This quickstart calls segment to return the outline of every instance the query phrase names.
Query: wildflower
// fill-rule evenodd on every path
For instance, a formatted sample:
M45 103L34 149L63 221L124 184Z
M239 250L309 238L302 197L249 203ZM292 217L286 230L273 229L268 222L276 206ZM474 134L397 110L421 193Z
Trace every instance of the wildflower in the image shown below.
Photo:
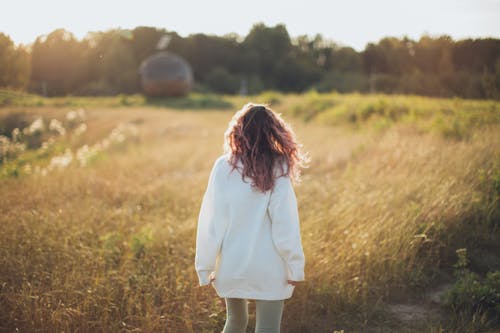
M19 128L14 128L14 130L12 132L12 141L16 142L20 141L21 137L21 132Z
M19 153L25 150L26 148L25 144L24 143L14 142L10 141L8 137L1 135L0 136L0 161L1 161L5 158L10 157L14 157Z
M110 140L113 142L120 143L124 141L125 141L125 137L123 133L121 132L119 128L114 128L116 129L113 129L109 136Z
M89 151L89 148L87 144L86 144L80 148L76 151L76 158L79 162L81 166L85 166L87 161L87 155Z
M45 126L42 118L40 117L39 117L28 127L23 129L23 133L27 135L35 135L43 133L45 129Z
M77 113L74 111L69 111L66 115L66 117L67 121L72 122L76 120L77 118Z
M7 136L0 135L0 157L6 156L9 149L10 141Z
M63 169L65 168L72 162L73 158L73 154L69 148L67 148L64 154L52 157L48 167L47 166L48 170L59 169Z
M87 165L88 161L98 153L100 149L100 146L96 144L95 146L89 147L86 143L85 145L78 149L76 153L76 158L79 163L82 167Z
M67 122L71 125L76 125L76 124L84 121L85 119L85 110L83 109L77 109L79 110L74 110L70 111L66 114L66 118Z
M120 123L117 127L113 129L108 137L109 143L113 143L118 144L125 142L126 140L130 138L134 138L134 139L138 137L138 128L131 124L126 124Z
M46 141L43 142L40 148L42 151L47 150L50 146L54 144L55 141L52 137L50 138Z
M85 132L86 132L87 128L87 125L85 123L81 123L74 131L74 135L76 136L80 136L81 135Z
M49 130L53 132L57 132L60 136L62 136L66 134L66 130L65 129L60 121L56 119L52 119L49 124Z

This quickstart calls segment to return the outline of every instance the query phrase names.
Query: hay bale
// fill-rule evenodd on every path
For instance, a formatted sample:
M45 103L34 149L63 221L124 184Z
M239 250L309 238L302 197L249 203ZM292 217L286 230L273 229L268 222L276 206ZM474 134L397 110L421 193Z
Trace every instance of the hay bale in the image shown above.
M191 90L193 83L193 76L191 67L188 62L181 57L171 52L164 51L155 54L149 57L142 62L140 66L141 85L145 94L152 97L169 96L181 96L185 95Z

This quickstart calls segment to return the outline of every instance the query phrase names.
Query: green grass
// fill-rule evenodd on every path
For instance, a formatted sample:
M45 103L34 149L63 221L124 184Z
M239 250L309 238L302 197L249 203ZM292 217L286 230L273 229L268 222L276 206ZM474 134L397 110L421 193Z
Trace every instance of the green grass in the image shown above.
M16 106L25 107L71 107L75 108L82 107L90 108L95 107L134 107L152 105L150 106L166 107L178 109L224 109L231 108L232 104L223 97L217 95L192 93L187 96L178 98L148 98L141 95L121 95L105 97L82 97L74 96L45 98L37 95L14 91L0 90L0 107Z

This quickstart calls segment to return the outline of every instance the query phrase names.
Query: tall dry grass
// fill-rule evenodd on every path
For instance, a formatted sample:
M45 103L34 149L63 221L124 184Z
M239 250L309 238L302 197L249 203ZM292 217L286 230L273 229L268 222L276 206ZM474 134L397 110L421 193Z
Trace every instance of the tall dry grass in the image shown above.
M139 130L139 139L117 150L103 152L99 159L84 167L75 165L43 175L35 174L2 178L0 189L0 328L5 331L94 332L219 332L225 320L224 304L210 287L198 288L193 265L196 221L201 199L213 160L221 153L223 134L233 111L178 111L143 107L116 109L90 109L84 140L90 144L101 140L119 122L135 123ZM467 140L449 139L433 132L421 132L409 123L396 124L383 131L371 127L355 130L348 126L328 126L318 122L304 122L288 113L287 104L276 107L290 123L312 158L311 167L303 171L303 182L296 187L306 261L306 281L297 287L293 298L286 302L283 323L283 332L330 332L343 329L353 332L423 330L422 326L406 327L395 322L385 309L387 303L417 294L443 279L452 267L455 249L478 241L488 242L499 235L486 215L488 199L484 187L498 167L500 134L496 125L472 131ZM62 118L67 109L28 109L28 112ZM1 109L4 114L18 109Z

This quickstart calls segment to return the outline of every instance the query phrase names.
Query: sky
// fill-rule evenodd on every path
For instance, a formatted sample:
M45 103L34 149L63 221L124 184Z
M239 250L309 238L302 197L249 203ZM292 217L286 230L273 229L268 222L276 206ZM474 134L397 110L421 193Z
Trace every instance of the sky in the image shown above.
M0 31L8 35L17 45L33 43L37 36L47 34L58 28L66 28L78 38L83 38L88 31L103 31L115 28L133 29L138 26L151 26L175 31L182 36L197 33L221 35L233 32L245 37L255 23L261 22L269 26L284 23L292 38L301 35L313 36L318 34L341 45L350 46L359 51L364 49L367 43L376 42L386 36L407 37L418 40L423 34L434 36L446 34L455 39L487 37L500 38L500 0L325 0L244 0L177 0L120 0L4 0L0 16Z

